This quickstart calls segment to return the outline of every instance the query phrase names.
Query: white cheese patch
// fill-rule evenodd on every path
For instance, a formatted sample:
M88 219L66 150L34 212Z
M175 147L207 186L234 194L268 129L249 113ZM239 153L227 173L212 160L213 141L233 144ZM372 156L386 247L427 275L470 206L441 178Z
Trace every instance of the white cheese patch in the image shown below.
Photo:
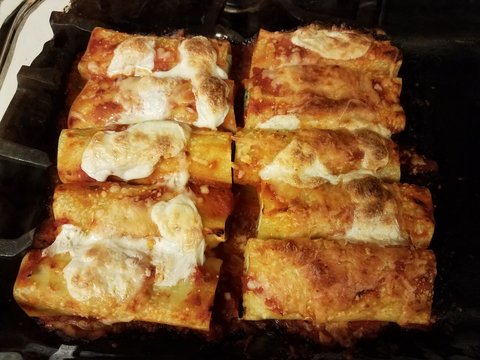
M217 65L217 53L207 38L201 36L198 36L183 40L178 49L179 53L180 62L170 70L166 71L157 71L153 75L160 78L169 77L179 77L191 81L196 100L196 106L198 118L194 125L200 127L215 129L222 124L229 110L229 106L227 101L228 91L227 84L221 79L227 79L228 77L224 70Z
M157 163L162 159L185 155L185 148L190 136L190 131L188 127L171 121L151 121L134 125L123 131L100 131L96 132L83 152L81 167L86 174L97 181L105 181L111 174L126 181L148 177L152 174ZM178 174L171 179L175 184L174 188L181 183L188 181L188 164L182 159L182 168Z
M43 250L42 256L54 256L58 254L68 253L72 259L62 270L70 296L79 301L85 301L110 297L123 302L131 300L142 288L148 277L155 276L154 287L165 287L174 286L179 282L190 277L198 265L202 265L205 261L204 252L206 244L203 234L202 220L194 203L187 195L181 194L168 201L162 201L154 205L151 210L151 218L159 227L160 237L135 238L102 232L86 232L72 224L65 224L53 244Z
M372 41L368 36L351 31L340 31L320 29L313 27L306 27L308 28L299 29L294 32L291 40L294 45L313 51L328 59L339 60L352 60L364 56L370 48Z
M349 173L335 175L331 174L325 166L317 157L312 165L304 169L301 179L306 179L303 181L307 184L311 182L313 184L318 183L317 179L323 179L330 183L335 185L341 182L347 182L354 179L361 178L366 176L373 175L372 171L365 169L360 169L348 172Z
M373 174L370 170L362 169L343 174L335 175L331 173L321 161L317 152L312 146L307 143L294 139L282 150L278 153L272 162L260 170L259 175L262 180L278 181L302 188L312 188L317 186L323 182L328 182L333 184Z
M168 119L171 112L171 107L170 100L173 94L172 93L177 83L176 79L159 79L149 76L143 77L131 77L117 81L118 91L114 98L115 102L122 105L126 111L123 112L117 122L119 124L132 124L147 121Z
M380 180L372 177L371 178L344 184L350 193L351 200L355 204L354 208L353 221L350 229L341 237L348 241L353 242L374 242L382 246L393 245L408 245L408 234L402 231L398 220L400 211L397 201L390 190L386 189Z
M223 80L213 77L205 77L197 85L194 89L194 93L196 98L196 107L198 116L197 120L192 124L195 126L205 128L215 129L222 124L226 116L229 111L229 107L227 102L228 88L226 84Z
M183 152L180 162L181 162L180 168L181 170L176 172L164 175L160 181L156 184L178 191L182 191L187 184L190 177L190 174L188 170L188 165L186 156Z
M215 129L222 124L229 110L227 99L228 95L228 85L221 79L227 79L228 77L225 71L217 65L217 52L208 39L202 36L196 36L182 41L178 49L180 62L168 71L153 71L156 51L154 39L146 37L134 37L121 42L114 51L114 55L108 68L107 75L111 77L118 75L137 76L152 75L157 78L179 78L191 80L196 100L196 106L198 118L194 126ZM169 113L168 97L173 95L165 96L166 92L152 84L153 80L126 79L127 85L123 86L134 96L132 100L136 103L131 114L125 114L120 123L126 124L134 122L167 118Z
M350 99L347 103L343 111L337 121L338 127L342 127L351 131L366 129L367 130L373 131L382 136L387 138L391 136L392 134L390 130L381 124L378 119L378 114L370 110L365 102L357 99Z
M255 126L260 129L284 130L296 130L299 128L300 122L297 116L290 114L285 115L276 115L272 117L266 121Z
M350 242L364 242L366 241L373 242L380 245L403 245L407 242L402 235L395 213L387 209L381 214L367 218L364 214L358 213L362 210L355 211L352 227L348 230L343 238Z
M160 271L156 274L155 283L156 286L172 286L176 284L181 280L187 278L194 270L197 264L204 264L205 239L202 231L203 227L201 218L192 200L186 194L181 194L168 201L163 201L158 203L152 208L151 213L152 220L157 225L161 235L162 241L155 243L153 250L153 258L152 262Z
M140 76L150 74L154 68L155 50L155 40L152 38L136 36L127 39L123 41L115 48L112 60L111 61L107 70L107 74L110 78L118 75L133 76Z
M208 74L223 79L227 79L228 77L224 70L217 65L217 54L214 48L208 39L202 36L196 36L191 38L185 39L180 44L178 49L180 62L168 71L158 71L154 72L154 76L159 77L178 77L193 80L202 74Z
M127 237L106 238L100 234L92 233L88 234L73 225L65 224L54 243L43 251L43 256L52 256L63 253L69 253L72 259L63 270L68 291L73 298L79 301L86 301L93 298L113 297L119 300L124 301L131 299L141 288L147 276L143 263L146 261L147 244L146 240Z

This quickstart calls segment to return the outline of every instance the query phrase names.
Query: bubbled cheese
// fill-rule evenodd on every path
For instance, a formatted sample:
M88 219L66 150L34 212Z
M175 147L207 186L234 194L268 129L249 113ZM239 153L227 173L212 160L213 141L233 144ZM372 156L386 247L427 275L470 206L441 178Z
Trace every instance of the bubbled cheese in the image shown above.
M293 35L291 40L294 45L308 49L317 53L326 59L341 60L352 60L364 56L371 46L372 41L368 36L351 31L341 31L321 29L312 26L296 30Z
M83 153L81 167L90 177L98 181L104 181L111 175L117 176L125 181L144 178L152 174L157 163L162 159L185 155L184 151L189 138L190 132L187 127L171 121L151 121L134 125L123 131L100 131L95 133ZM182 169L178 170L182 173L176 175L177 185L183 186L188 180L188 164L184 159ZM184 183L178 185L179 180Z
M346 174L332 174L326 166L322 162L316 149L307 143L294 139L282 150L278 153L272 162L261 169L259 175L262 180L279 181L301 188L313 188L324 182L328 182L333 184L372 174L372 171L365 169L361 169L350 172Z
M58 254L68 253L72 260L62 269L68 290L73 298L80 301L110 297L118 301L130 301L143 288L147 278L154 277L154 287L169 287L189 278L198 266L204 263L205 240L202 232L203 228L202 220L194 203L186 194L181 194L167 201L160 201L151 207L151 220L158 226L159 236L144 238L136 238L117 234L113 231L104 231L98 230L88 232L70 224L63 225L59 234L53 244L43 250L43 256L54 256Z
M155 280L155 286L170 286L174 285L179 281L189 276L197 265L204 263L205 240L202 231L203 227L201 218L192 200L186 194L181 194L168 201L164 201L160 202L153 207L151 211L151 215L152 219L158 227L162 237L162 241L155 243L153 250L153 264L160 270L157 274Z
M112 59L107 70L107 74L110 78L118 75L135 76L147 75L147 74L151 73L154 67L155 51L155 39L147 37L135 36L122 41L115 49Z

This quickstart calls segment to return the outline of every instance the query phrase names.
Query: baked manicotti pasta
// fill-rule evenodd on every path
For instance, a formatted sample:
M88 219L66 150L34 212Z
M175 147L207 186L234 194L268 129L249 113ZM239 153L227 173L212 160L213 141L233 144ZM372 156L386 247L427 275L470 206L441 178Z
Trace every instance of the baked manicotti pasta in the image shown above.
M202 85L202 90L206 95L205 102L209 104L212 114L201 114L197 94L190 80L177 77L157 77L150 75L115 79L104 78L88 81L72 104L67 121L69 128L96 128L117 125L133 124L155 120L173 120L194 126L214 128L219 127L231 131L235 131L235 118L233 108L234 84L232 80L222 80L215 77L208 78ZM215 117L213 127L211 123L207 117L203 122L198 120L202 116Z
M355 30L339 27L330 27L312 24L292 31L270 32L262 28L259 32L252 58L250 76L254 73L256 69L272 69L284 66L301 64L316 65L330 65L335 64L358 71L393 77L397 76L402 62L402 55L399 49L386 40L382 40L375 34L368 34Z
M179 123L168 121L152 121L128 126L117 127L110 129L66 129L61 132L58 145L57 166L59 177L63 183L100 181L117 181L141 184L153 184L164 185L176 189L184 187L188 181L205 184L232 184L231 169L231 134L227 132L220 132L209 130L192 129Z
M415 324L429 325L430 321L434 279L436 274L436 266L434 254L428 250L418 250L402 247L382 247L374 245L354 244L342 244L336 241L317 239L295 239L289 240L267 239L249 239L245 249L245 269L243 283L243 305L245 309L244 320L276 319L283 320L307 320L313 323L325 323L341 321L382 321L395 322L402 325Z
M231 131L235 131L235 121L232 105L233 94L232 82L227 79L231 61L231 49L228 41L211 39L200 36L186 38L133 35L102 28L95 28L92 32L87 48L78 65L78 69L83 78L94 82L87 82L86 86L72 106L68 122L70 127L93 127L106 126L112 123L126 124L142 121L165 119L173 119L206 128L215 129L220 126Z
M162 204L180 196L192 202L201 219L202 231L208 246L216 246L220 242L225 241L225 222L233 207L233 197L230 186L213 186L192 184L181 192L175 191L168 188L149 185L131 185L119 183L72 183L57 186L55 190L52 208L55 221L60 224L70 224L89 231L101 231L114 234L136 237L153 237L161 235L161 231L157 225L160 220L155 217L159 214L155 210L158 204Z
M286 183L301 188L313 188L324 183L336 184L349 179L370 175L389 181L400 181L400 163L398 150L396 144L392 140L382 137L376 133L368 130L349 131L344 129L336 130L304 129L295 131L245 130L238 131L234 138L235 142L234 179L235 183L249 185L257 185L262 181Z
M327 183L311 189L305 188L301 189L287 184L262 183L259 192L260 209L257 227L257 237L265 239L271 238L292 239L303 237L337 239L341 241L371 243L386 246L412 246L416 248L427 248L432 238L434 230L433 208L431 194L427 188L414 185L397 183L386 183L374 177L368 176L333 185Z
M257 69L245 83L245 128L251 128L286 130L294 130L304 128L336 129L345 128L349 130L368 129L377 132L384 137L402 131L405 126L405 114L400 104L401 78L380 77L336 65L327 66L313 65L293 65L274 69Z

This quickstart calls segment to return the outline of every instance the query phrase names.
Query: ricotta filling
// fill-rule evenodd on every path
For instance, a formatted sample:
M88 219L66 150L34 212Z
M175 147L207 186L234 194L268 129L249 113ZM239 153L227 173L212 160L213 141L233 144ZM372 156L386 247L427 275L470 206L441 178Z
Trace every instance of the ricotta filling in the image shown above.
M352 60L364 56L370 48L372 40L368 36L351 31L340 31L320 29L313 27L306 27L308 28L299 29L294 32L291 41L295 45L316 52L326 59L339 60Z
M185 193L166 201L160 201L151 208L151 217L159 229L160 237L136 238L98 232L87 232L71 224L65 224L53 244L43 250L43 256L53 256L57 254L68 253L72 259L62 270L70 296L79 301L112 297L119 301L130 301L143 287L147 278L154 276L154 288L160 288L174 286L192 275L197 266L204 263L205 240L202 231L203 227L200 215L193 201Z
M186 158L185 149L190 137L190 131L188 127L172 121L151 121L133 125L123 131L99 131L93 135L82 156L81 168L89 176L98 181L105 181L109 176L114 175L125 181L144 178L151 175L159 161L177 156L181 165L177 173L171 174L165 179L168 186L175 188L182 188L189 179L188 166Z

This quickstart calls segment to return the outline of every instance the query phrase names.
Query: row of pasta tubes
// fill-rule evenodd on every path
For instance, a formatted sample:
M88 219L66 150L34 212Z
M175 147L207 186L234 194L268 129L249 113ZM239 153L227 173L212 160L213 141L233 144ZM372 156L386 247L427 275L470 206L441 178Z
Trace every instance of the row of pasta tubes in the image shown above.
M427 188L400 183L400 162L397 146L389 137L405 127L405 116L399 101L402 80L396 77L401 63L401 54L389 41L353 30L310 25L290 32L270 32L261 30L254 45L249 74L245 83L244 127L237 130L233 111L234 83L228 77L231 61L230 44L226 41L199 37L130 35L96 27L77 69L86 82L70 108L67 125L59 137L57 167L60 181L53 198L50 246L29 251L23 260L14 289L15 298L28 314L53 327L81 332L95 328L99 334L127 323L158 324L208 331L214 306L227 307L223 301L213 303L222 261L215 255L217 246L222 243L225 276L230 283L216 291L235 292L235 284L243 284L236 296L224 298L233 302L243 321L279 320L293 330L292 321L323 331L331 325L359 333L357 324L394 322L403 325L430 324L436 259L428 248L434 228L432 199ZM248 195L235 203L231 190L232 180ZM226 234L225 223L233 210L232 231ZM231 260L237 256L244 259L240 267Z
M140 327L150 330L164 325L204 332L210 329L211 314L222 261L211 250L225 240L225 224L233 206L231 167L231 131L235 130L233 103L233 81L228 79L231 60L230 43L198 36L185 37L180 34L162 37L127 34L104 28L95 28L75 71L82 78L81 91L74 98L58 142L57 165L59 183L54 190L51 219L47 223L42 246L28 252L21 265L14 289L15 300L29 315L36 318L48 328L55 329L74 337L96 338L114 332Z
M233 182L257 187L258 204L254 235L245 244L240 237L237 243L244 247L244 267L242 287L243 319L256 321L274 319L288 330L308 335L321 341L349 344L357 338L376 334L387 322L407 326L429 325L432 321L431 312L436 265L434 253L428 249L434 230L432 196L427 188L400 182L399 149L390 136L405 128L405 115L400 104L401 79L397 77L402 59L400 51L377 33L366 34L345 28L329 28L311 25L291 32L270 32L261 30L254 46L249 77L245 82L245 128L237 132ZM247 239L253 234L246 226Z

